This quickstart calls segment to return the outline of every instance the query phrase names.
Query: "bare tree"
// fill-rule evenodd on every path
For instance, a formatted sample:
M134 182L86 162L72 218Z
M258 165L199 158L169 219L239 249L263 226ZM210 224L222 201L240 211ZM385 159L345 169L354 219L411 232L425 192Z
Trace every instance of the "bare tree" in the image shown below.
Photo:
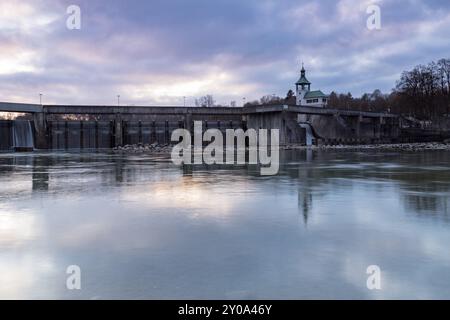
M450 81L448 77L450 74L450 64L448 59L441 59L438 63L432 62L425 66L423 65L416 66L413 70L405 72L402 75L396 86L396 92L399 96L399 111L422 119L431 120L441 117L444 113L448 114L450 97L449 92Z
M270 104L277 104L282 103L282 99L280 97L273 95L265 95L260 99L260 103L261 105Z
M296 103L296 97L294 91L290 89L287 93L286 97L284 102L289 105L295 105Z
M195 105L198 107L212 107L216 104L212 95L205 95L207 96L203 96L197 99L195 99Z

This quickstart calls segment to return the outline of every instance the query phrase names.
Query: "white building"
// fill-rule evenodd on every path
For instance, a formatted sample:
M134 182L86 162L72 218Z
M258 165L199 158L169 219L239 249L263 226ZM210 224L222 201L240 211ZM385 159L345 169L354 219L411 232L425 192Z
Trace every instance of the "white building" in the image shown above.
M315 91L311 91L311 84L305 76L306 72L302 64L301 75L300 79L296 82L296 104L299 106L312 107L316 107L323 108L327 106L328 100L328 96L323 93L323 92L319 90Z

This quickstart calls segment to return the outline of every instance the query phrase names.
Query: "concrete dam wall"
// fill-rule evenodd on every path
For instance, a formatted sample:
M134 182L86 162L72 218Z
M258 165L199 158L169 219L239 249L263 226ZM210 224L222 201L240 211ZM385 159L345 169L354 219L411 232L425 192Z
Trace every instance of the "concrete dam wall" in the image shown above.
M154 143L163 144L171 144L171 135L174 130L186 127L183 121L164 121L160 118L159 121L121 121L120 125L112 121L64 121L58 120L47 122L47 149L97 149L114 148L115 146L133 144L150 144ZM208 129L215 128L220 130L225 133L225 129L235 129L243 127L242 121L202 121L204 132ZM121 129L117 130L118 126Z
M0 150L9 150L13 148L12 124L12 121L8 120L0 120Z
M397 142L401 132L397 118L378 117L365 118L358 116L342 116L338 114L328 115L329 116L317 115L298 115L298 121L302 123L306 123L310 124L317 142L325 144L339 144L337 143L353 144L386 143Z
M34 150L34 125L32 121L24 120L0 120L0 150Z
M280 133L279 138L280 145L299 144L313 144L360 143L397 142L400 135L399 118L394 115L366 112L282 105L271 105L240 108L214 107L210 108L190 107L133 107L49 105L47 106L0 103L0 111L4 110L31 113L33 118L32 128L34 146L38 149L96 149L111 148L128 144L148 143L169 144L172 132L179 128L188 129L193 134L194 121L202 121L204 131L213 127L225 133L226 129L269 129L278 129ZM7 150L14 147L14 126L12 121L0 121L0 150Z

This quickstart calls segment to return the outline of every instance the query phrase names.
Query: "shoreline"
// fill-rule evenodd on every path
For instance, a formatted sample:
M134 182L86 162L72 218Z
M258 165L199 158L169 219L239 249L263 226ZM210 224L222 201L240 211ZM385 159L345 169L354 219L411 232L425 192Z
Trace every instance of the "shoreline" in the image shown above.
M332 145L310 146L291 145L285 146L280 148L284 150L354 150L363 151L378 150L401 151L417 151L440 150L450 150L450 143L432 142L427 142L423 143L407 143L385 144L378 144L356 145Z
M427 151L450 150L450 143L427 142L425 143L408 143L386 144L349 145L327 145L315 146L293 145L280 146L280 150L288 151L291 150L311 150L315 151L338 150L346 150L369 151L376 150L399 151ZM135 144L116 147L111 150L115 153L138 153L164 154L171 153L172 149L172 146L168 144L160 144L155 143L151 144Z
M428 143L408 143L386 144L349 145L339 144L341 145L328 145L314 146L294 145L296 144L281 146L278 149L285 151L301 150L320 151L334 151L338 150L347 151L405 151L413 152L418 151L450 151L450 143L426 142ZM166 144L138 144L121 146L109 149L101 149L104 151L111 152L115 154L171 154L173 146ZM42 151L57 152L75 151L80 149L64 150L42 150L36 149L29 152L16 152L12 150L0 150L0 154L16 153L20 154L24 154ZM95 151L95 149L83 149L84 152Z
M115 153L155 153L159 154L170 153L172 149L172 146L168 144L160 144L156 143L148 144L139 143L137 144L133 144L131 145L129 144L122 146L115 147L111 150Z

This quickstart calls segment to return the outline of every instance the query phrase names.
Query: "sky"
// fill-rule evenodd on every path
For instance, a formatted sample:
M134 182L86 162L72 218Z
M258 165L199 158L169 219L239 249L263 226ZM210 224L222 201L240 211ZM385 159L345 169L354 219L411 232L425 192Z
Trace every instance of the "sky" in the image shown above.
M356 96L379 89L389 94L403 71L412 69L416 65L450 57L450 0L325 0L321 1L285 0L62 0L0 0L0 101L39 103L39 93L43 94L43 104L86 104L115 105L119 94L122 105L183 105L185 96L187 105L193 105L195 98L211 93L218 104L227 105L234 100L238 105L272 94L284 97L289 89L294 89L303 61L313 90L321 90L328 94L332 91L350 93ZM81 29L70 30L66 25L71 16L66 10L72 4L81 9ZM380 8L381 28L370 30L366 24L372 13L366 10L373 3Z

